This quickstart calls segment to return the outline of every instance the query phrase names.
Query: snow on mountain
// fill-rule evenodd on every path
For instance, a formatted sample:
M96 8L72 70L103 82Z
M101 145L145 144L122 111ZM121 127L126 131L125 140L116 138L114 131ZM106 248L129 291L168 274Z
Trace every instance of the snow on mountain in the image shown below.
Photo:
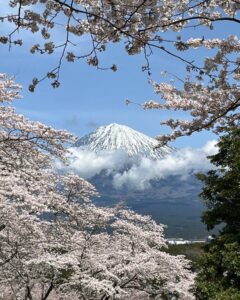
M145 157L153 160L160 159L164 157L173 151L173 148L166 146L160 148L156 148L158 145L158 141L125 125L121 125L115 123L105 126L101 126L95 131L81 138L76 142L74 146L79 148L83 150L99 153L105 151L112 151L119 150L124 152L131 158L141 158Z

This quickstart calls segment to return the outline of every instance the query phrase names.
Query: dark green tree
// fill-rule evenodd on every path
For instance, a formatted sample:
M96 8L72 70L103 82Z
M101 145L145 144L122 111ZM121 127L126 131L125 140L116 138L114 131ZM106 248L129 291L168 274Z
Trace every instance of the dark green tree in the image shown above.
M200 195L206 205L207 209L202 216L202 220L210 231L220 225L221 229L205 247L205 252L199 264L199 272L196 279L196 298L200 300L240 300L240 128L235 127L227 131L226 135L222 136L218 144L219 152L209 158L215 168L206 174L197 174L198 178L204 183L204 187Z

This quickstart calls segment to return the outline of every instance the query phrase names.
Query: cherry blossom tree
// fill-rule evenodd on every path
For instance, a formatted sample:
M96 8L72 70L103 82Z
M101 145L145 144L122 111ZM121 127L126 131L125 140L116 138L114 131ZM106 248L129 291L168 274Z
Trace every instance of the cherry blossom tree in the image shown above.
M38 122L33 122L16 113L10 102L19 97L20 87L12 79L1 73L0 80L0 100L2 104L0 110L0 210L0 299L24 299L35 300L58 299L102 299L167 299L195 299L189 290L193 287L194 276L189 268L189 263L183 256L171 256L165 252L164 225L156 224L149 216L142 216L120 206L112 208L96 206L90 199L98 194L91 184L73 174L61 175L56 173L53 167L55 158L65 161L66 154L65 145L75 139L72 135L64 131L55 130Z
M106 51L109 44L123 42L128 55L143 53L145 60L142 70L151 73L150 56L158 50L161 54L170 56L186 65L186 74L181 78L175 74L170 74L169 69L165 74L178 80L178 84L163 82L152 82L156 92L161 98L160 102L149 101L142 105L146 109L154 109L181 110L189 112L190 116L185 120L171 118L162 123L172 128L172 133L158 138L160 142L165 143L183 135L188 135L206 129L219 133L226 127L238 123L240 99L239 93L240 63L239 53L240 47L239 39L231 33L231 26L239 26L240 22L239 14L240 4L239 0L183 0L179 1L171 0L136 0L132 1L122 0L14 0L5 2L10 6L0 14L0 21L9 23L11 28L9 32L4 32L0 38L0 42L9 46L22 45L24 40L21 35L22 30L27 30L38 36L39 42L31 46L30 53L51 54L60 49L60 55L58 65L51 70L42 78L34 78L29 88L33 92L38 83L47 77L51 80L54 88L60 85L59 77L64 57L71 63L79 59L86 59L88 64L100 69L105 68L101 63L101 52ZM201 53L197 60L189 58L189 53L197 48L206 49L209 54L207 58ZM212 38L215 26L220 23L224 28L219 39L219 31L216 37ZM84 37L91 39L87 51L83 53L81 45ZM190 30L195 38L184 39L185 33ZM116 71L118 66L114 63L106 68ZM55 32L61 33L61 42L56 41Z

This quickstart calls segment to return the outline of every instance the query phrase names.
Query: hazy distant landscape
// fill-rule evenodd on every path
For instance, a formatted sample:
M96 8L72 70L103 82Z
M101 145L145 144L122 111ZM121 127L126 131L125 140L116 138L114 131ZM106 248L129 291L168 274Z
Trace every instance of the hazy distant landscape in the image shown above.
M94 201L100 205L114 205L121 201L130 208L141 214L151 215L155 221L167 225L165 232L167 237L181 238L193 240L196 239L204 239L209 234L201 221L201 214L204 208L202 203L198 196L201 189L201 184L193 177L192 177L185 181L181 180L177 177L171 177L167 180L163 180L153 183L151 188L143 191L133 191L126 189L116 190L111 187L109 176L104 178L103 174L102 176L96 176L91 180L102 196Z

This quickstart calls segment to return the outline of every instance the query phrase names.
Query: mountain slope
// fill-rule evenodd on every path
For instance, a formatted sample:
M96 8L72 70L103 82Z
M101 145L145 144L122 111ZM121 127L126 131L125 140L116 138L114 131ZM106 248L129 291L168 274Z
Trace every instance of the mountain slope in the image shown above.
M138 157L142 158L145 157L156 160L162 158L169 153L173 151L173 148L166 146L160 148L156 148L158 145L158 141L131 128L127 126L114 123L106 126L99 127L96 131L89 134L81 138L75 143L74 147L79 147L88 151L92 151L96 153L103 151L109 151L120 150L126 153L130 157Z

